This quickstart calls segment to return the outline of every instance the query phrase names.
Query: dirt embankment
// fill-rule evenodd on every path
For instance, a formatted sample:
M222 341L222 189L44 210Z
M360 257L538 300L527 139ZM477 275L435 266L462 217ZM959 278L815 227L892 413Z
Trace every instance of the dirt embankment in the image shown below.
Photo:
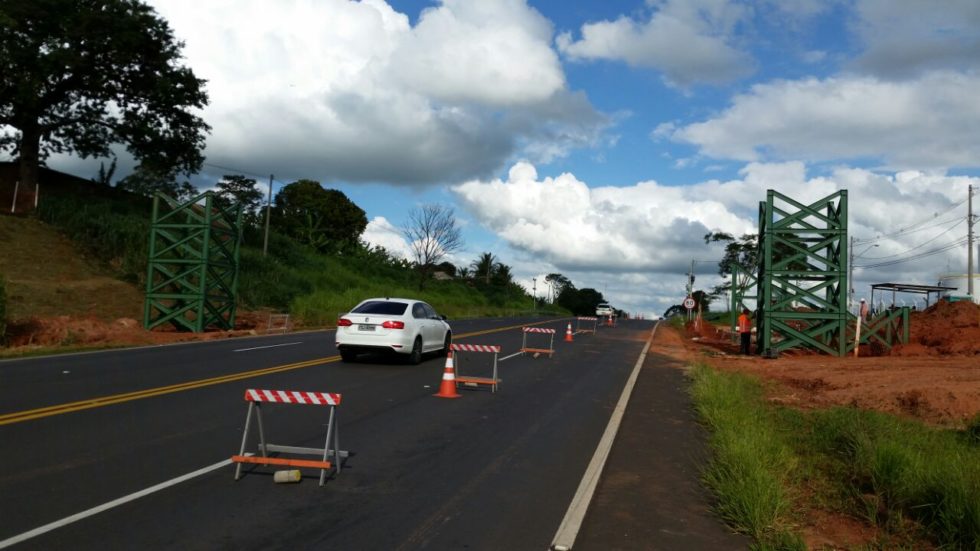
M910 321L910 344L895 346L887 355L837 358L803 351L791 351L775 359L738 355L738 347L721 328L707 325L697 332L689 328L684 335L685 352L691 360L699 360L721 369L738 370L756 374L777 384L769 385L769 398L774 402L801 408L822 408L838 405L877 410L914 418L936 425L959 427L980 412L980 307L972 303L941 301L926 310L912 313Z

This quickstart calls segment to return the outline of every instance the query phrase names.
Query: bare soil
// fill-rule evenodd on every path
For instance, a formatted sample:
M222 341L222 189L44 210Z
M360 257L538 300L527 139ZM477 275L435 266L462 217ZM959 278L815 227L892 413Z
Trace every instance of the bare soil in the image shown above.
M960 427L980 412L980 307L970 302L954 302L941 301L924 311L912 313L910 321L910 344L895 346L891 351L862 347L858 355L839 358L802 351L787 353L776 359L739 355L737 343L732 342L725 328L706 325L698 332L689 327L684 335L685 351L691 361L700 360L716 368L753 373L778 384L769 386L770 401L805 409L824 408L836 405L882 411L923 421L933 425Z

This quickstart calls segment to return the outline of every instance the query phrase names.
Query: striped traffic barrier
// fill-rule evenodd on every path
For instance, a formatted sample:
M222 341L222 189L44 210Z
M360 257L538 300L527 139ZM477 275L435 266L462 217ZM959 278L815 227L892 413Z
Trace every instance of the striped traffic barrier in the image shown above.
M598 322L598 317L589 317L581 316L576 318L576 333L596 333Z
M520 350L521 353L525 353L548 354L550 358L554 353L554 336L556 332L555 329L550 328L530 327L523 327L523 337L522 346ZM550 335L550 339L548 348L536 348L528 346L528 334L546 334Z
M324 486L327 470L333 468L339 475L343 459L348 457L348 452L339 449L339 439L336 409L341 403L342 394L318 392L246 389L244 399L249 403L239 455L231 456L231 461L236 463L235 480L239 480L241 476L242 464L274 465L320 469L319 485ZM267 442L262 420L261 407L263 403L322 406L329 407L329 414L324 448L316 448L278 445ZM258 455L245 455L253 412L256 418L258 427ZM313 460L276 457L269 457L268 453L283 453L320 456L321 460ZM332 456L333 462L327 459Z
M491 391L495 393L500 381L498 374L498 357L501 347L494 345L462 344L452 343L451 350L457 352L455 366L456 372L455 381L457 385L462 384L468 386L486 385L491 387ZM465 352L488 353L492 354L492 373L491 377L484 377L463 375L459 375L460 367L464 362L463 359L464 355L458 353Z

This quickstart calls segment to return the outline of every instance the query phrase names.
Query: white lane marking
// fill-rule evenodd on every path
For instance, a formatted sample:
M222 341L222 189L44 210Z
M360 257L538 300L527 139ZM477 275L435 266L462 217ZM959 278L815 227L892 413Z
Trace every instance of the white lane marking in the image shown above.
M302 340L298 342L294 342L278 344L246 348L238 349L232 351L234 352L240 352L271 348L296 345L302 344Z
M571 550L581 526L609 454L640 370L643 364L659 323L656 322L627 382L589 465L552 542L550 549L557 551L566 551Z
M0 541L0 549L8 547L105 511L194 478L232 464L230 458L217 463L139 491L53 522L4 540ZM254 455L250 452L245 455Z
M520 355L524 353L522 352L518 352L513 354L506 356L502 358L498 358L498 361L504 361Z

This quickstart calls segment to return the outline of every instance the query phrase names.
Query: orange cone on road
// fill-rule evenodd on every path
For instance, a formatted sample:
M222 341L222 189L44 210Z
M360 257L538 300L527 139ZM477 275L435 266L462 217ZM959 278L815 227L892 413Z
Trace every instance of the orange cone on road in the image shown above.
M568 323L566 332L564 340L566 342L573 342L573 339L571 323Z
M447 354L447 358L440 388L438 393L433 395L437 397L448 398L459 398L462 396L456 391L455 375L455 371L453 363L452 353L450 350Z

